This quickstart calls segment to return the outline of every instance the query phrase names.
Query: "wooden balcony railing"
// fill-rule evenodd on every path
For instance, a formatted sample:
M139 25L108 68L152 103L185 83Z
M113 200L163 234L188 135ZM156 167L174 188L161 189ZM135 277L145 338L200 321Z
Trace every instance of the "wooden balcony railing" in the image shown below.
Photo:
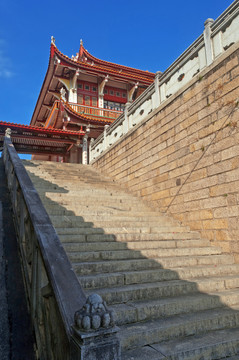
M97 119L102 118L112 120L114 120L119 117L122 113L122 111L118 111L109 109L93 107L89 106L82 105L74 103L68 103L72 108L72 109L80 114L89 115Z

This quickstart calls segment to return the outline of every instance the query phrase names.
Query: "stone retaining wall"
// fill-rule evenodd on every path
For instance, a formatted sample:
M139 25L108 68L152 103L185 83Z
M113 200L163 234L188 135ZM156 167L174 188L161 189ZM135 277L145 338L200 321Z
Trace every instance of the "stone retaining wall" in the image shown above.
M197 75L193 79L120 139L109 149L100 155L92 164L119 181L133 193L148 201L155 207L164 212L170 213L192 229L200 231L203 237L210 239L214 244L218 244L227 252L236 252L239 260L239 243L237 239L239 232L239 124L239 43L233 45L211 65Z

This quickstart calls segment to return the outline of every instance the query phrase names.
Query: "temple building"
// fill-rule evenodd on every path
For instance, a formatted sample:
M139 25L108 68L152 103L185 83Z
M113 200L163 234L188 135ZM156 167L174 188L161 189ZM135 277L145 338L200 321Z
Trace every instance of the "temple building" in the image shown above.
M55 40L52 36L51 42L49 64L45 77L35 108L30 125L46 129L67 131L79 133L77 141L68 148L67 152L57 157L53 154L32 155L34 159L82 163L88 163L88 152L91 141L99 136L103 131L105 126L111 124L124 111L126 104L135 100L154 80L156 74L146 71L144 71L98 59L89 53L84 47L81 40L79 52L75 56L69 57L61 53L55 45Z

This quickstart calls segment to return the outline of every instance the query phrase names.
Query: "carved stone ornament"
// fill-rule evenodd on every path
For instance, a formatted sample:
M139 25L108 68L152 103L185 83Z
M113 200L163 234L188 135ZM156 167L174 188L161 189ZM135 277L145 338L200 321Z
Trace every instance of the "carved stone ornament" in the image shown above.
M80 310L75 313L75 324L80 330L87 331L97 330L101 328L107 328L115 326L115 317L113 312L108 310L106 304L103 300L99 294L93 294L88 297L84 306Z
M61 98L63 101L66 101L66 90L62 87L60 90Z
M8 127L5 131L5 137L6 137L10 138L11 136L11 129L9 128Z
M51 44L55 45L55 40L54 36L51 36Z

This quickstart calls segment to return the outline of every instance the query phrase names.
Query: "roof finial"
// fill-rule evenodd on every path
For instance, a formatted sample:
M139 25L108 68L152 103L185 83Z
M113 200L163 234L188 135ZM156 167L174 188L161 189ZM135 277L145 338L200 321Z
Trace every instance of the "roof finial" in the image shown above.
M55 40L54 36L51 36L51 44L55 45Z
M80 45L83 46L83 41L84 40L80 39Z

